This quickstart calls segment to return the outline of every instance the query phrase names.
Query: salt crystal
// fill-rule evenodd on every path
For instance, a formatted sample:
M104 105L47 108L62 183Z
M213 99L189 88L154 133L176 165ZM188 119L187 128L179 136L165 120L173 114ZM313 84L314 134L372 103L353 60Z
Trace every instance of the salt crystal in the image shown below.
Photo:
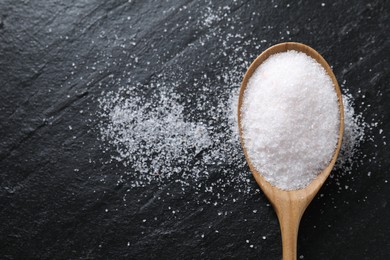
M166 59L177 52L171 51L153 53L156 65L162 69L146 83L136 76L139 69L156 69L145 65L135 53L130 56L123 74L109 74L107 83L97 82L97 87L103 91L96 97L99 104L97 130L103 157L99 158L105 165L116 165L118 170L109 174L121 176L128 187L126 193L138 187L154 185L172 181L183 186L182 190L188 192L195 188L198 195L207 189L209 199L202 199L195 202L221 207L225 202L218 198L229 199L229 203L238 202L240 194L232 200L230 190L225 190L219 195L220 188L229 186L239 193L254 195L256 185L252 185L250 175L238 140L237 111L238 90L244 72L249 65L249 61L255 58L251 49L257 50L274 41L266 37L262 39L244 34L233 34L217 25L223 20L229 29L231 25L239 26L241 19L237 12L231 13L228 6L221 8L209 8L205 6L197 24L205 35L198 39L200 44L189 45L191 52L207 52L215 59L226 61L224 66L215 70L211 76L208 69L195 60L190 61L188 71L174 63L165 67ZM354 96L348 94L348 90L359 86L342 86L345 115L345 128L342 147L336 165L338 170L335 179L347 175L349 181L354 181L348 176L356 172L362 163L360 159L369 156L366 149L359 147L366 142L374 141L378 129L373 130L364 120L365 111L360 112L361 103L355 105ZM96 56L96 63L83 65L95 66L101 75L105 71L112 71L112 67L123 63L105 51ZM121 47L126 49L134 43L138 46L142 41L131 34ZM196 99L187 99L179 96L185 90L186 95L190 93L196 94ZM223 48L208 48L216 42L221 43ZM91 45L101 41L99 34L95 39L91 39ZM101 32L109 39L115 37L109 32ZM266 25L262 29L274 30L276 26ZM286 27L279 30L293 32L292 28ZM156 197L159 202L165 201L162 197ZM73 69L82 65L73 64ZM383 96L382 92L378 91L377 96ZM380 117L374 113L375 121ZM178 22L175 29L182 27ZM90 160L94 165L98 160ZM144 93L157 93L150 96ZM204 184L199 187L193 183ZM105 182L106 176L99 181ZM342 187L346 184L342 178ZM355 95L360 96L360 89ZM370 99L363 100L368 104ZM76 59L80 59L79 55L75 55ZM127 205L125 199L122 204ZM168 196L177 196L172 193ZM166 22L164 28L168 28ZM204 74L208 75L205 80Z
M322 66L312 58L303 53L295 51L288 51L272 55L256 69L248 82L241 109L241 124L244 143L250 160L256 169L273 185L285 190L292 190L304 188L327 166L333 155L337 144L339 127L339 112L337 96L331 79Z

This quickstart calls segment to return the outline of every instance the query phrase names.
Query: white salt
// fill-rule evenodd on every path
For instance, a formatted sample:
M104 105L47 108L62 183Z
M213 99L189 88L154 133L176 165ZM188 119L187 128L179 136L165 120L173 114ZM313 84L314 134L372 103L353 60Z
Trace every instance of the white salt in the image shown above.
M117 181L111 182L111 178L117 178L127 189L122 203L127 207L127 196L138 194L134 189L139 187L162 188L166 184L181 185L183 192L193 193L195 189L198 194L207 193L207 199L196 199L196 203L210 205L218 208L227 203L237 203L242 200L242 196L254 196L260 192L252 182L238 138L237 109L238 91L243 74L254 58L254 50L262 49L276 42L265 37L259 38L255 35L226 30L230 25L242 26L242 18L238 12L233 12L227 7L218 7L211 4L199 10L201 19L194 24L185 26L177 25L172 30L182 30L189 33L196 27L205 34L184 50L182 55L178 55L173 60L182 58L189 53L206 53L216 61L216 69L211 75L205 64L196 59L187 62L190 66L186 68L175 62L165 63L175 52L153 52L154 60L161 73L152 70L157 68L142 62L141 58L127 48L133 42L143 45L142 40L131 35L120 42L107 32L108 37L101 39L98 31L96 38L91 40L92 46L106 40L105 44L118 44L131 56L122 74L109 74L106 80L98 83L98 88L103 92L94 99L99 102L96 125L91 131L99 132L99 146L102 152L102 157L88 160L93 165L102 163L113 171L103 171L99 181L107 185L118 185ZM354 100L361 93L354 91L352 96L348 91L359 87L348 84L344 81L342 85L345 114L345 128L342 147L338 159L334 176L328 184L346 185L346 179L351 188L358 178L353 178L366 168L359 168L367 163L380 162L372 157L372 147L387 140L378 138L372 133L378 133L383 123L378 115L373 115L365 109L370 99ZM95 59L89 63L75 64L72 69L85 65L93 74L92 65L102 75L122 63L121 58L116 58L110 53L102 51L94 54ZM148 81L139 81L138 72L145 69L158 73ZM77 72L65 78L66 84L71 85L73 80L80 81ZM91 115L91 106L84 109L84 116ZM264 30L273 30L275 25L264 26ZM374 121L367 122L365 117L369 114ZM197 97L188 101L185 97L190 95ZM217 41L223 48L214 48ZM88 118L89 123L94 122L95 118ZM170 192L170 197L179 196ZM84 79L86 85L93 84ZM80 59L80 55L75 55L76 60ZM382 96L383 92L378 92L378 96ZM159 195L158 201L163 200ZM285 27L291 32L291 28ZM371 177L375 175L373 170Z
M285 190L292 190L304 188L328 165L334 153L338 138L339 124L339 112L337 96L331 79L322 66L312 58L303 53L295 51L289 51L270 56L266 61L255 70L248 82L241 109L241 122L244 143L250 160L254 167L273 185Z
M344 111L344 130L343 141L338 160L335 165L335 169L341 169L343 170L342 174L352 172L352 166L357 164L358 162L356 158L359 152L359 148L364 139L368 139L368 136L365 136L365 131L368 129L369 125L368 123L364 121L362 114L356 113L353 102L353 97L349 94L344 94L342 98L343 98Z

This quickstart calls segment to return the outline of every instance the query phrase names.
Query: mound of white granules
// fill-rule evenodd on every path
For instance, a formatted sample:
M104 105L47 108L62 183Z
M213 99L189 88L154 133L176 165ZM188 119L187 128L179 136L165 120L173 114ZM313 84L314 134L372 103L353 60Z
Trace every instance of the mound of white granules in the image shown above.
M241 111L241 124L244 144L247 150L248 156L252 164L263 176L269 182L280 189L293 190L304 188L328 165L334 153L338 139L339 123L339 111L337 95L331 79L322 66L312 58L303 53L295 51L289 51L272 55L257 68L249 80L244 95Z

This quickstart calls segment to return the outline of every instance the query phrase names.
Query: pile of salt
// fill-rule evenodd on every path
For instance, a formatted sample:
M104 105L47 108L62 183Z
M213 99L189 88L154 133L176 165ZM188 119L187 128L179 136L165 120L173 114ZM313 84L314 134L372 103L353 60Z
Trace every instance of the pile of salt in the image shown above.
M289 51L272 55L257 68L248 82L241 109L241 124L243 138L249 159L255 168L273 185L285 190L292 190L304 188L325 168L331 159L335 150L338 138L339 122L339 112L337 96L331 79L322 66L312 58L303 53L295 51Z

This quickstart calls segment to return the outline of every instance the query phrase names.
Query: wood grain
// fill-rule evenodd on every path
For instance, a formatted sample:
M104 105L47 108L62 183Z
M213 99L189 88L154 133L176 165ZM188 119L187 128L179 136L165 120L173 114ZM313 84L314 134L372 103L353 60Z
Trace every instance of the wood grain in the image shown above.
M290 260L296 259L297 253L297 241L299 225L301 219L304 212L325 181L328 177L335 163L341 147L344 127L344 112L341 92L337 80L330 67L323 57L316 51L310 47L301 43L287 42L275 45L269 48L256 58L249 68L244 76L241 86L238 105L238 119L240 138L241 143L247 161L254 178L273 206L279 219L282 237L283 251L283 260ZM248 156L242 136L242 132L240 112L243 100L243 95L249 79L258 66L259 66L272 54L288 51L293 50L303 52L310 56L323 66L333 82L338 98L340 117L339 135L336 149L330 162L326 168L306 187L302 189L290 191L282 190L272 185L255 169Z

